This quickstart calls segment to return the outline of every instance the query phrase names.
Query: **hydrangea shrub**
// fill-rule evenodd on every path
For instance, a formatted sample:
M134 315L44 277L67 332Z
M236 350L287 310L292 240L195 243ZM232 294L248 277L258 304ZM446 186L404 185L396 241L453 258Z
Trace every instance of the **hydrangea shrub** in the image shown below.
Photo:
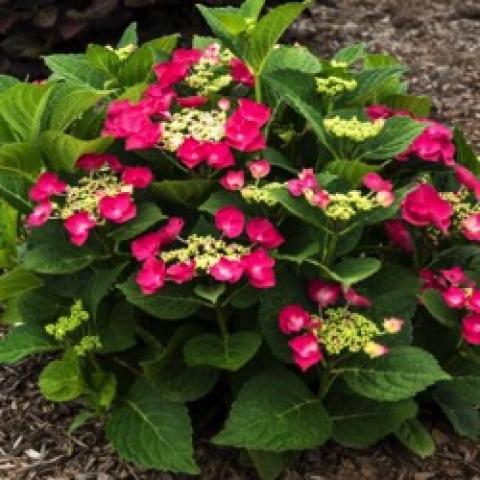
M200 473L193 456L194 438L208 438L217 445L244 449L263 478L276 478L295 452L320 446L330 439L350 447L365 448L392 434L421 457L433 453L433 441L422 422L419 406L441 409L457 433L474 438L479 434L480 370L480 163L461 133L431 119L429 98L409 94L403 65L387 54L368 54L363 44L345 48L330 59L321 59L302 46L278 45L282 34L308 4L286 3L261 16L263 0L247 0L240 8L199 8L216 38L195 37L191 48L178 47L175 34L138 45L135 26L129 27L117 46L90 45L85 54L48 56L45 60L53 75L43 83L31 84L0 76L0 195L2 199L0 265L6 269L0 280L0 296L9 333L0 343L0 362L12 363L39 352L57 355L40 373L39 388L53 402L76 401L80 407L71 430L97 415L104 420L107 436L121 456L141 467L193 474Z

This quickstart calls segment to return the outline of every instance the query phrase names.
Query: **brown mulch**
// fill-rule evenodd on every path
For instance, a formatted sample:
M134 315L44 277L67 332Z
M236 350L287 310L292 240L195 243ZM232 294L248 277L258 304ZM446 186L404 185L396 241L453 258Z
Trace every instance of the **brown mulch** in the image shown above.
M435 100L436 115L449 123L457 121L480 151L480 42L480 18L467 18L475 15L461 7L469 3L476 5L476 0L361 0L337 0L338 9L318 7L298 23L291 33L294 37L326 55L353 42L364 41L375 51L385 51L395 54L410 67L411 84L414 91L432 96ZM36 387L38 374L45 358L25 360L14 366L0 366L0 480L7 480L116 480L120 479L147 480L182 480L190 477L153 472L143 472L119 460L105 439L101 423L93 422L69 436L66 431L78 408L74 405L70 406L52 404L42 399ZM438 451L434 457L422 460L410 454L394 440L388 440L367 451L357 451L330 444L322 448L305 454L285 476L283 480L480 480L480 444L454 436L440 418L432 427ZM234 451L216 449L205 443L196 446L203 480L252 480L256 478L252 470L240 463Z

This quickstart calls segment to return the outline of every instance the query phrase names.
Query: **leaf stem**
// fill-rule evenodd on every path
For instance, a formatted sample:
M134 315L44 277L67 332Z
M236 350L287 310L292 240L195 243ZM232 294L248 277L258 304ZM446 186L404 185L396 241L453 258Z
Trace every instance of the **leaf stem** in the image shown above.
M220 305L216 305L215 307L215 311L217 320L222 336L224 340L228 339L229 335L228 329L227 326L227 319L225 315L225 313L223 309Z

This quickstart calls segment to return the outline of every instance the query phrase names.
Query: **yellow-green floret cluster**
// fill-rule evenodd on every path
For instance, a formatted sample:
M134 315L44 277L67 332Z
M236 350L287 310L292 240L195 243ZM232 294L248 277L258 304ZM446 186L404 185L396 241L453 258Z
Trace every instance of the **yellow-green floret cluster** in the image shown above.
M46 332L58 341L65 339L66 335L76 330L84 323L88 321L90 317L88 312L83 308L83 304L81 300L77 300L71 307L69 315L60 317L55 323L45 325Z
M461 229L461 223L466 219L473 214L480 213L480 204L473 205L470 199L470 192L466 188L462 187L458 192L443 192L439 194L442 198L450 203L453 209L452 226L456 229Z
M334 68L339 68L344 69L348 67L348 63L346 62L334 59L333 58L330 62L330 65Z
M361 193L361 191L353 190L346 193L337 193L329 194L329 202L327 206L324 210L326 216L332 219L342 221L347 221L359 213L368 211L379 206L379 205L375 198Z
M376 337L382 333L374 323L366 317L358 313L352 312L344 308L337 308L333 309L328 309L324 312L324 316L318 335L320 340L328 354L337 355L346 350L353 353L363 350Z
M359 143L377 136L382 130L384 126L384 120L380 119L373 121L362 121L355 117L348 119L343 119L338 116L324 120L324 126L329 133L340 138L346 138Z
M133 44L129 44L125 46L117 49L115 49L109 45L106 46L106 48L116 54L119 59L121 60L125 60L135 51L137 47Z
M227 117L226 112L215 109L208 111L186 108L172 115L171 120L162 124L162 137L163 147L172 152L176 151L187 137L191 137L199 141L208 141L217 142L223 139L225 132L224 130Z
M87 335L82 338L78 344L74 346L74 351L80 356L84 356L88 353L102 348L102 343L101 345L100 338L96 335Z
M230 260L238 260L244 255L249 254L250 248L236 243L228 243L223 240L216 239L211 236L190 235L186 240L186 247L163 252L159 255L164 262L187 262L191 260L195 261L196 268L202 270L207 270L218 262L222 258L226 258Z
M277 182L272 182L267 185L261 186L257 186L251 185L246 187L241 190L241 195L247 202L252 203L262 203L268 206L274 206L278 204L278 202L272 193L270 189L277 188L281 188L283 185Z
M345 92L349 92L355 90L357 87L357 81L354 79L350 79L350 80L335 76L330 76L326 78L316 78L317 92L330 96L335 96Z

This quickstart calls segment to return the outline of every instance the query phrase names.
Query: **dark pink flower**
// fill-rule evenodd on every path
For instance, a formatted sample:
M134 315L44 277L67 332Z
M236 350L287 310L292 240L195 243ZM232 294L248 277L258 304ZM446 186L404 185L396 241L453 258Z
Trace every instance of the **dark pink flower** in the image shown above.
M204 105L204 104L208 102L208 98L204 96L200 95L195 95L197 96L181 97L177 97L176 101L177 101L178 105L182 107L183 108L197 108Z
M184 63L190 65L192 65L198 62L202 56L202 51L198 49L188 49L178 48L173 52L172 57L172 61L178 63Z
M444 278L439 276L435 274L432 270L424 268L420 270L419 275L422 282L421 290L432 289L443 291L447 286Z
M268 219L264 218L253 218L247 222L246 232L251 242L257 243L266 248L273 249L281 245L285 239Z
M405 224L402 220L398 219L393 219L385 222L384 225L384 229L391 243L410 253L414 251L414 243L409 231Z
M462 288L451 286L442 292L442 296L444 301L450 308L454 308L456 309L464 307L466 302L466 296L465 292Z
M385 208L386 208L393 204L395 200L395 194L391 191L386 190L382 190L382 191L377 192L375 197L378 203Z
M254 122L245 120L239 112L239 109L229 117L226 123L225 128L226 142L232 147L240 151L251 152L263 149L266 147L265 139L258 124Z
M217 105L219 109L226 112L226 111L230 110L231 105L231 101L227 98L222 98L218 100Z
M215 215L215 225L217 229L221 231L226 237L231 238L235 238L239 236L243 233L245 222L245 217L242 211L237 208L233 206L227 206L218 210Z
M296 333L305 328L310 324L311 318L309 313L307 312L299 305L292 304L286 306L280 311L279 318L279 327L282 332L286 334Z
M268 255L265 250L260 248L242 257L242 263L244 267L250 283L253 287L261 289L274 287L276 283L275 273L273 269L275 265L275 260Z
M76 168L89 172L95 171L99 169L105 165L108 157L111 154L92 153L88 153L79 157L75 164Z
M450 226L453 213L453 209L449 202L441 198L441 197L434 187L428 184L421 184L414 190L407 195L403 201L401 208L402 218L412 225L423 227L433 225L446 234Z
M95 220L91 217L89 213L83 211L74 214L67 218L64 223L65 228L69 234L71 243L80 246L84 244L87 240L89 235L89 231L96 226Z
M152 94L145 97L138 103L138 107L142 110L146 117L150 117L154 116L166 120L170 119L171 117L169 110L173 101L175 97L175 93L169 91L169 93L158 96ZM151 92L151 93L156 92L152 87L156 87L153 85L150 90L146 89L148 90L144 93Z
M146 120L141 128L138 132L131 134L126 137L125 148L127 150L135 150L148 149L153 147L159 142L161 135L161 130L160 125L154 123L149 120Z
M269 162L264 159L259 159L261 160L252 161L248 163L248 168L252 177L257 180L268 176L271 170L271 166Z
M203 143L191 137L189 137L184 140L182 144L177 150L177 155L181 162L186 165L189 169L193 169L198 165L205 160L205 151L203 147Z
M460 266L455 266L449 269L444 269L440 271L442 277L446 280L453 286L458 286L466 284L469 282L464 270Z
M369 308L372 304L371 300L364 296L361 295L351 287L344 291L344 296L347 303L356 307L363 308Z
M157 83L161 89L167 90L177 83L184 79L187 75L190 69L191 64L188 62L178 62L172 61L155 65L153 69L157 77Z
M363 176L363 185L369 189L375 192L388 191L392 191L393 187L392 182L384 179L378 174L373 172L370 172Z
M166 276L166 267L164 262L154 257L149 257L143 264L135 279L143 294L147 295L151 295L155 293L164 285Z
M229 170L220 180L220 184L227 190L232 190L230 191L238 190L242 189L245 184L245 177L244 172L240 170L239 171Z
M369 106L365 109L366 113L370 120L387 119L391 117L395 114L395 110L391 109L391 108L384 105L378 104L373 105Z
M313 191L317 191L321 190L321 189L315 176L313 169L304 169L298 174L298 178L287 181L287 188L291 195L297 197L302 195L309 190Z
M239 59L235 58L230 61L230 73L234 81L241 83L249 87L253 87L255 83L254 77L250 71L246 64Z
M208 165L213 168L217 169L221 169L229 167L235 165L235 159L229 148L227 144L220 142L205 142L202 147L202 154L206 160Z
M462 335L464 340L469 343L473 345L480 345L480 314L474 313L470 313L463 318L462 325Z
M26 224L30 227L39 227L45 224L49 219L53 209L52 203L48 200L44 200L36 205L31 213L27 216L26 220Z
M313 190L308 190L305 192L307 201L312 205L324 209L327 207L330 202L330 196L328 192L318 187Z
M464 186L469 190L473 192L478 200L480 200L480 181L475 175L475 174L465 167L457 164L453 167L456 175L456 177L459 183Z
M114 196L106 196L100 199L98 206L100 215L104 218L114 223L124 223L130 220L136 216L136 206L129 193L120 193Z
M36 202L41 202L47 200L52 196L61 194L65 191L66 187L66 183L62 181L58 178L57 174L52 172L46 172L41 174L34 185L31 188L29 192L29 198Z
M146 188L153 180L153 174L150 168L146 167L138 166L130 166L125 168L122 174L122 180L123 182L136 188Z
M214 264L209 270L209 274L216 280L221 282L225 282L233 284L238 282L241 278L244 272L244 267L242 262L237 260L230 260L226 258L222 258Z
M341 292L341 287L338 283L330 282L325 281L320 279L314 279L309 282L308 289L309 297L315 302L322 308L332 305L338 302Z
M150 257L157 255L161 246L162 242L162 235L158 232L152 232L143 235L137 238L132 242L131 247L131 251L133 256L139 261L143 261Z
M466 218L462 223L462 233L464 237L471 241L476 242L480 242L480 213L475 213Z
M271 112L270 108L265 105L261 103L256 102L247 98L241 98L239 101L239 106L237 112L246 122L250 122L260 128L266 124L269 120L271 116Z
M470 296L468 297L467 304L467 308L472 311L478 314L480 314L480 290L478 289L474 289Z
M306 333L292 339L288 343L294 354L293 359L296 365L304 372L313 366L319 363L324 358L317 339L313 333Z
M195 261L191 260L187 262L179 262L172 265L167 268L167 279L177 284L182 284L192 280L195 275L196 266Z
M161 238L161 245L167 245L175 241L180 234L183 228L184 228L185 222L182 218L178 217L170 217L166 225L163 226L159 231Z

